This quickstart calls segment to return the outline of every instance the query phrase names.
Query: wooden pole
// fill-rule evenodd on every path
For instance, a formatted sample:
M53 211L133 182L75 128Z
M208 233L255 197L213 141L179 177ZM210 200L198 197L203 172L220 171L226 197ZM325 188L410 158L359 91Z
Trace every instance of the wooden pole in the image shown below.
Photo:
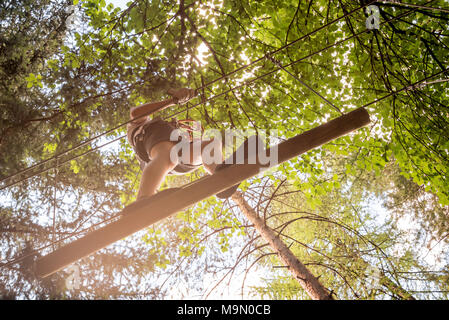
M35 274L40 277L46 277L78 260L91 254L150 225L224 190L259 173L261 168L258 164L236 164L225 168L210 176L205 177L193 183L169 193L131 205L123 210L125 214L119 220L112 222L105 226L52 252L36 261ZM271 148L267 151L278 151L278 164L286 161L303 153L355 130L367 125L370 121L367 111L362 107L281 143L275 148Z

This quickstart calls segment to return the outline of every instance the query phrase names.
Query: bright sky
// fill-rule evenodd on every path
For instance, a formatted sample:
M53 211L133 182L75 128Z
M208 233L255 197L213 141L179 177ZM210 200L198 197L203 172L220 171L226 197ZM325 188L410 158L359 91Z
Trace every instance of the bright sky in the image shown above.
M130 0L106 0L107 3L111 3L115 6L113 7L121 7L119 8L124 9L128 6L126 5L129 1L130 3Z

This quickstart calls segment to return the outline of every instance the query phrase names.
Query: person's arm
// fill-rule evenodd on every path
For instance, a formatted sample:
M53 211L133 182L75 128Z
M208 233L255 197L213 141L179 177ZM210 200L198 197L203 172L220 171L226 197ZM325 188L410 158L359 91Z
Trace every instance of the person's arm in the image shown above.
M166 108L176 104L182 104L186 102L195 96L195 90L184 88L179 89L171 89L167 92L174 97L173 98L157 102L153 102L130 108L130 119L136 119L136 122L145 121L144 115L148 116L156 111L160 111Z
M152 102L144 104L139 106L133 107L130 110L130 119L136 119L137 122L144 121L147 119L143 116L145 115L149 115L155 112L156 111L162 110L175 104L175 98L170 98L172 99L169 99L157 102Z

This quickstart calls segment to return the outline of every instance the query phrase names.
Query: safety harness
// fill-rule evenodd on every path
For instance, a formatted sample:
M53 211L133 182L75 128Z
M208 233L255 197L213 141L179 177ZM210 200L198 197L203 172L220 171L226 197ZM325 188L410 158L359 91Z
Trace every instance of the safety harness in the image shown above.
M142 148L140 142L143 142L147 133L151 130L151 125L158 121L165 121L160 117L155 117L154 119L145 122L132 130L131 137L131 144L136 153L139 160L146 163L151 161L148 156L147 151ZM195 131L201 131L201 135L203 132L203 128L199 129L188 123L195 123L195 120L189 119L180 120L173 118L167 122L177 129L182 129L188 132L189 140L193 142L193 135Z

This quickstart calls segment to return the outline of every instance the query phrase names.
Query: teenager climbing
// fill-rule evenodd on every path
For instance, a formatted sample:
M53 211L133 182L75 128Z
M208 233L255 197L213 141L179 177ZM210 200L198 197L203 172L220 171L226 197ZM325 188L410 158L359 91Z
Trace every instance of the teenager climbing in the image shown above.
M138 193L137 200L139 200L150 197L155 194L168 174L181 174L193 171L203 165L208 174L212 174L226 165L214 162L203 161L203 152L205 148L209 146L209 150L219 154L206 154L214 159L222 159L222 153L221 140L215 139L204 140L196 138L192 138L189 145L189 151L187 155L182 153L182 148L178 158L171 156L172 150L179 141L171 141L170 138L174 130L179 129L179 122L175 119L168 121L163 120L159 117L155 117L151 120L148 115L174 105L179 104L184 104L195 96L195 91L187 88L171 89L168 92L173 98L157 102L153 102L130 108L130 117L132 121L127 125L127 134L129 142L134 150L143 170ZM237 185L224 191L217 195L221 198L225 198L231 196L239 186ZM199 147L202 152L193 152ZM210 144L216 144L211 149Z

